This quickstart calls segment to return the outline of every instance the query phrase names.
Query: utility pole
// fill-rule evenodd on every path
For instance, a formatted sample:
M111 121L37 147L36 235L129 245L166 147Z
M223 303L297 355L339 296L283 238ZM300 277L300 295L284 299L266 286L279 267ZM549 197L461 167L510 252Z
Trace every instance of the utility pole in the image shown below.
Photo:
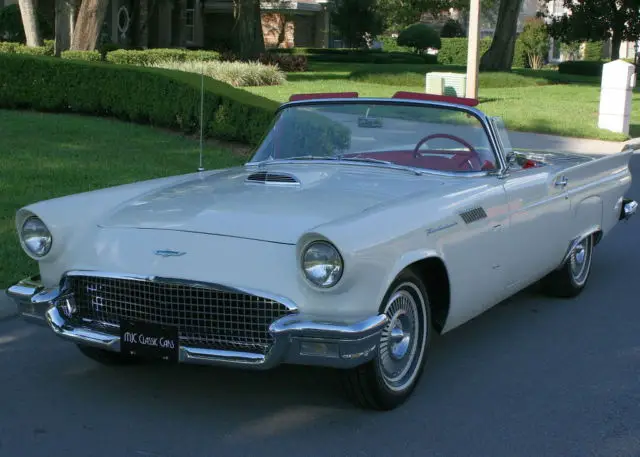
M478 95L478 78L480 58L479 57L479 32L480 10L480 0L470 0L470 6L468 32L468 45L467 68L466 97L475 99Z

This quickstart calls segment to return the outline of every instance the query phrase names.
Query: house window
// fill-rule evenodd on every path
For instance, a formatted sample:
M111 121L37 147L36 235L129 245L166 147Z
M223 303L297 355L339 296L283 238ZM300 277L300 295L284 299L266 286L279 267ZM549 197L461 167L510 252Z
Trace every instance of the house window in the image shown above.
M192 43L195 41L195 6L196 0L187 0L186 4L185 17L186 41Z

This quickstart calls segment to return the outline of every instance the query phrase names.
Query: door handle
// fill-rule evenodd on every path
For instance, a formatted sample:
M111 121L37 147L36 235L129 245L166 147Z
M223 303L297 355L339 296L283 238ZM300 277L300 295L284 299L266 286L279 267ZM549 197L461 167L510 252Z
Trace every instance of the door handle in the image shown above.
M562 177L557 179L555 183L555 186L564 187L568 184L568 179L566 176L562 176Z

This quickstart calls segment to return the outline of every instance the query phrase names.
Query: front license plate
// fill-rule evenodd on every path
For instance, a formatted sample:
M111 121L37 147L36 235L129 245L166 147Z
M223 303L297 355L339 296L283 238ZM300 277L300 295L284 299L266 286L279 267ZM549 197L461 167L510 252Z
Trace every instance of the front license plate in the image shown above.
M121 352L138 357L164 360L170 362L177 362L179 351L179 335L176 327L162 325L136 321L121 321L120 326L120 330Z

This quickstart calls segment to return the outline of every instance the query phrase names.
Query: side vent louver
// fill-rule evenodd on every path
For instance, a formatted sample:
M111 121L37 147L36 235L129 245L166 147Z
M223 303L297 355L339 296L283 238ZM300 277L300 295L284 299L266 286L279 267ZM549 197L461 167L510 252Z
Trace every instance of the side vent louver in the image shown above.
M474 208L459 214L465 223L469 224L471 223L487 217L485 210L481 207L477 207L479 208Z
M257 172L252 174L247 177L246 181L250 183L265 184L295 185L300 185L299 181L293 176L288 174L280 173Z

